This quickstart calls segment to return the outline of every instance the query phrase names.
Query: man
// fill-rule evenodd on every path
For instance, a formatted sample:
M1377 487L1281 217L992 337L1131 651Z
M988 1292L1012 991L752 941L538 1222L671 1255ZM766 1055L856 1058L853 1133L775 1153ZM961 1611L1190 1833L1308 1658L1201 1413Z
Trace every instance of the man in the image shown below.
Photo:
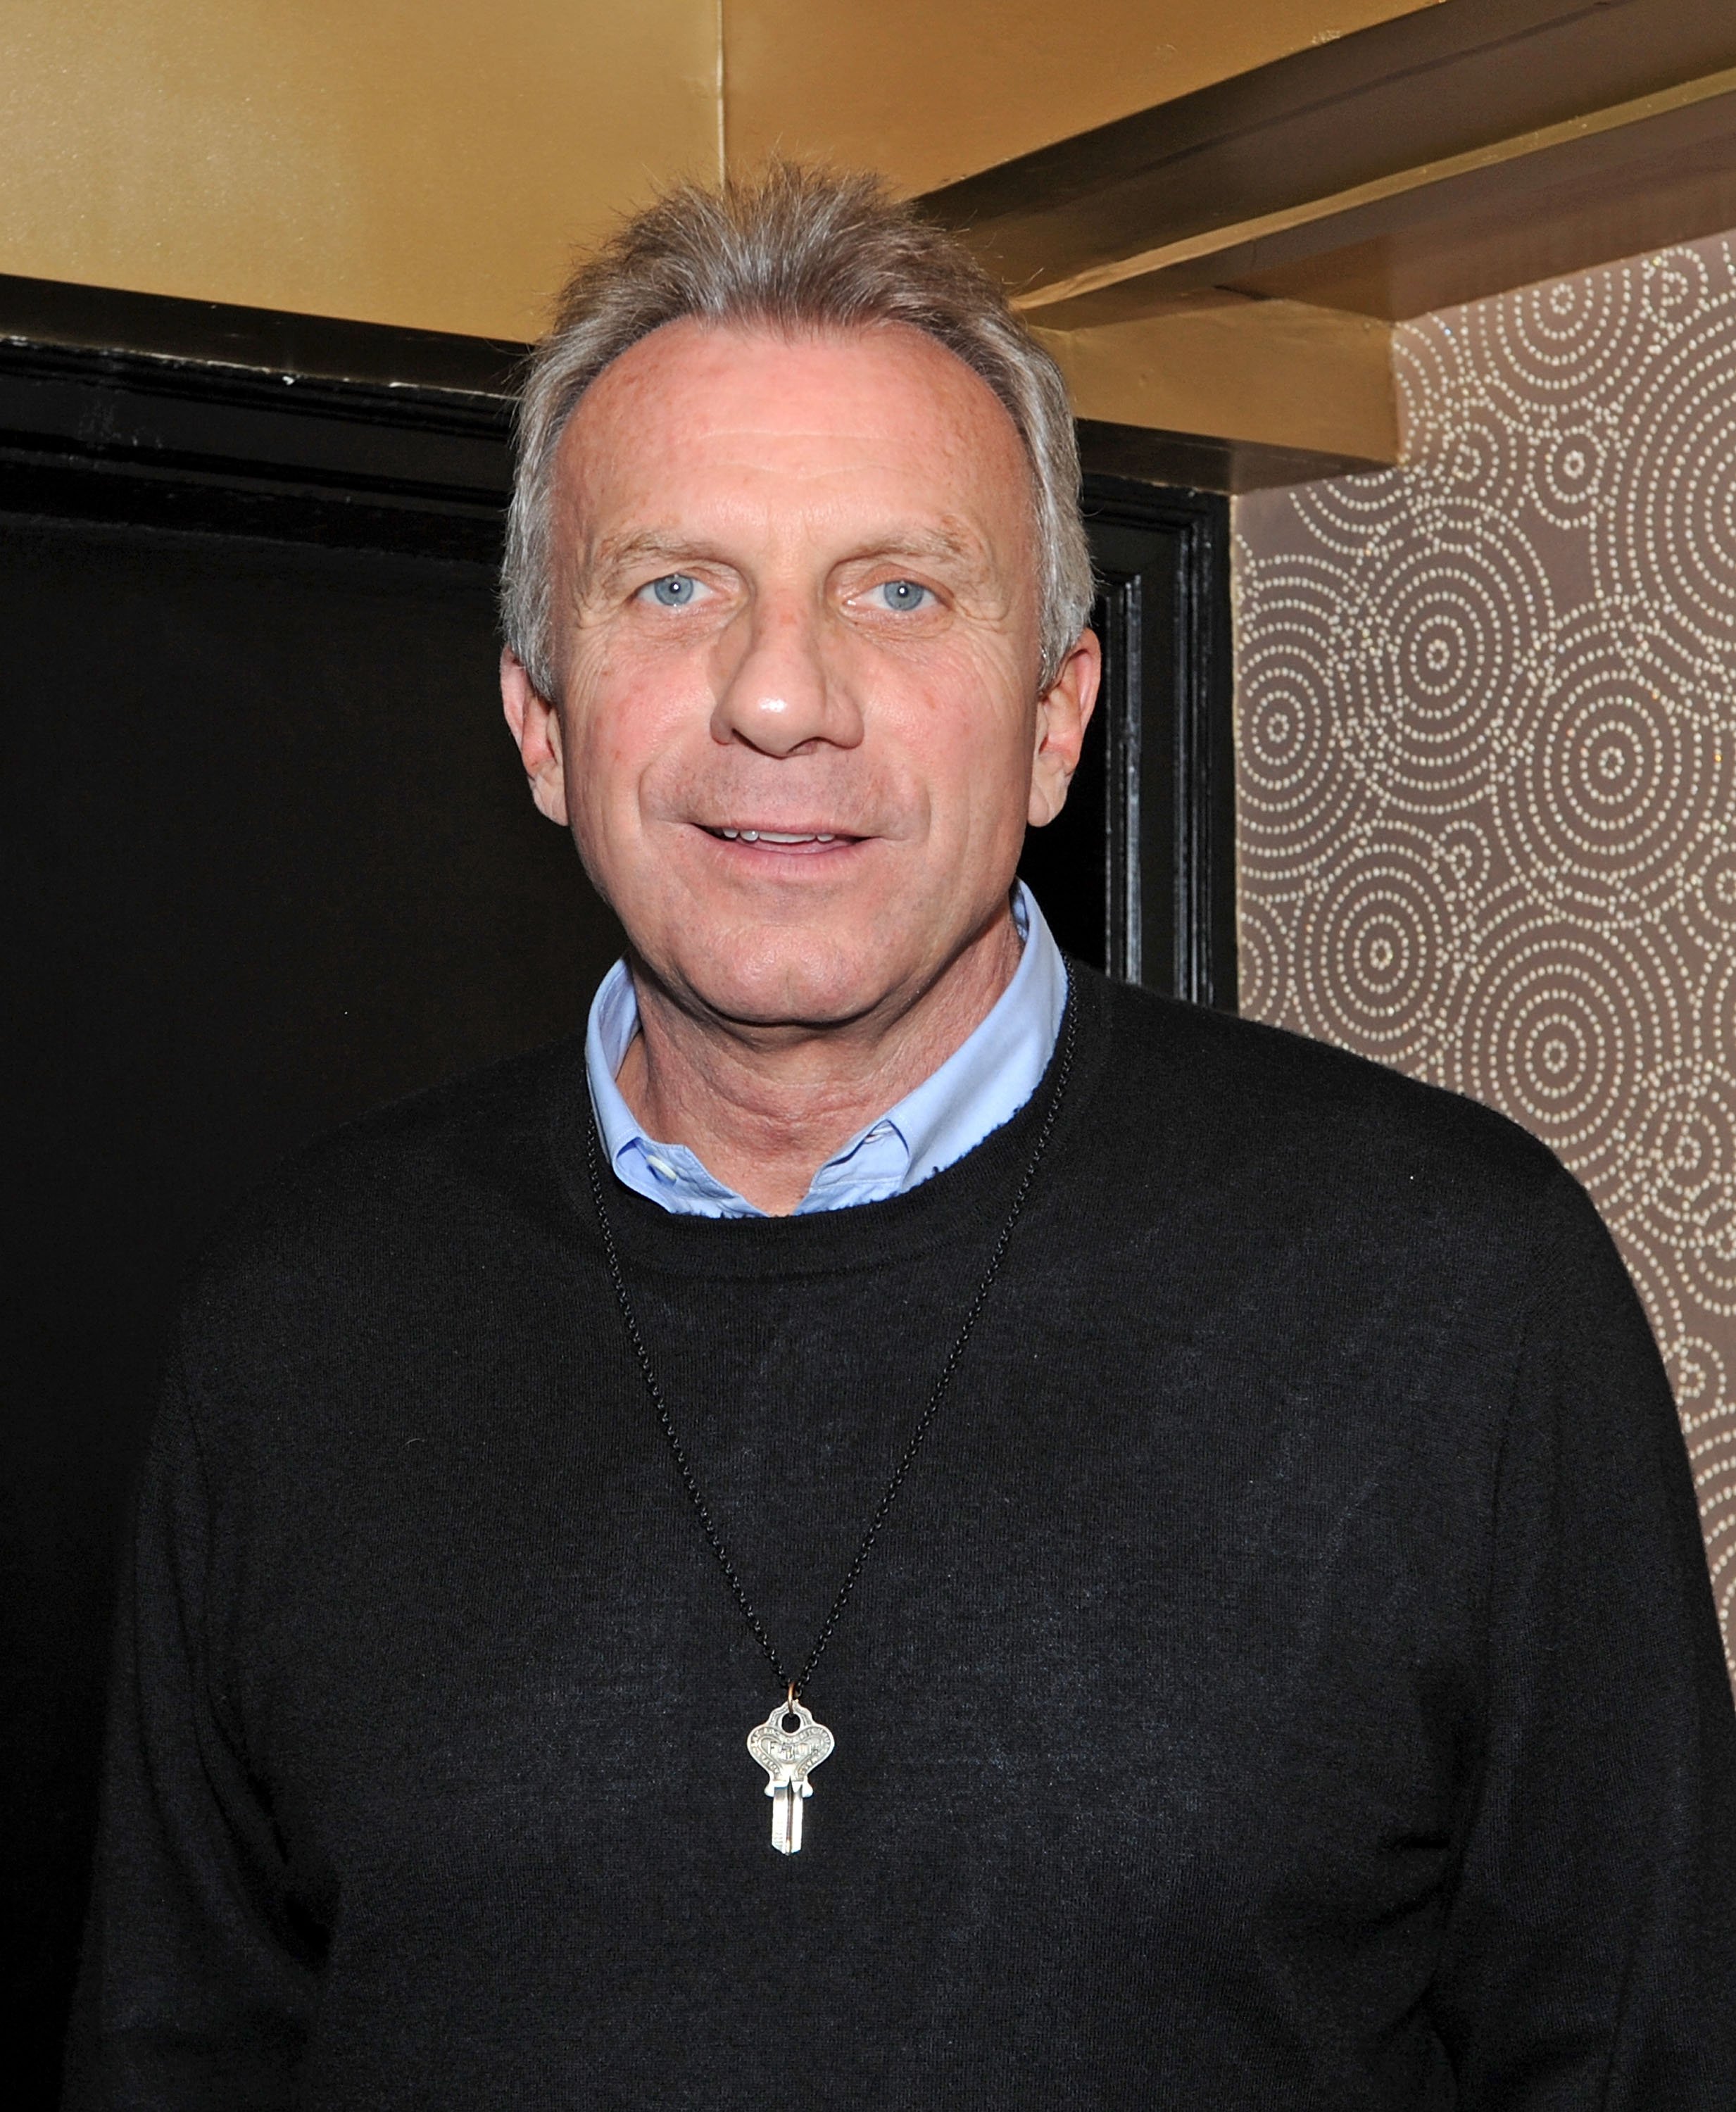
M75 2103L135 2106L934 2106L1559 2108L1729 2112L1736 2097L1736 1741L1681 1443L1642 1313L1588 1203L1542 1148L1493 1115L1331 1050L1110 985L1063 961L1014 873L1023 829L1060 808L1097 675L1070 430L1056 373L959 251L863 181L778 171L757 189L667 198L579 274L529 384L508 569L504 703L538 805L565 826L629 935L586 1037L370 1119L303 1161L219 1240L194 1290L144 1492L75 2058Z

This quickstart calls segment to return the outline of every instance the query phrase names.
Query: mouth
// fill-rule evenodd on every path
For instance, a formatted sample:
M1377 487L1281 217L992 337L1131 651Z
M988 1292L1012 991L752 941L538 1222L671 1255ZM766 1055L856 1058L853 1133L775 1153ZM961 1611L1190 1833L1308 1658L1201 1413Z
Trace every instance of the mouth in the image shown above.
M815 852L851 846L863 839L842 831L818 829L804 830L785 830L753 826L722 825L714 826L703 825L705 832L715 840L774 851Z

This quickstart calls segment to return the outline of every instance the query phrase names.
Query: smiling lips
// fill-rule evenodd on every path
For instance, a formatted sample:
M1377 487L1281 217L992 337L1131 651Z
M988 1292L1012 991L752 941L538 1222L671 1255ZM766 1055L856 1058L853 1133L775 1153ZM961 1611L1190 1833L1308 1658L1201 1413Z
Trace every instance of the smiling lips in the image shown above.
M724 840L749 844L763 844L777 849L806 849L856 841L856 838L836 832L821 831L788 831L722 826L707 831Z

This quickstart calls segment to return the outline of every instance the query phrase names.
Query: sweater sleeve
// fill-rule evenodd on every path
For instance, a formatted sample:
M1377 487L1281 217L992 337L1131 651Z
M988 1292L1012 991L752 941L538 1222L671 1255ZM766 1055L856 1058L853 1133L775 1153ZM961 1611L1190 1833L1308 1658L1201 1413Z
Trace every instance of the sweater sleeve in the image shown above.
M1667 1382L1641 1306L1607 1233L1578 1186L1562 1177L1550 1197L1547 1235L1515 1379L1491 1528L1483 1747L1436 1987L1435 2019L1456 2064L1466 2112L1728 2112L1736 2103L1736 1729L1687 1459Z
M314 1993L314 1962L294 1931L271 1820L211 1692L207 1591L212 1540L211 1506L198 1439L180 1388L171 1386L153 1436L142 1484L134 1548L120 1617L92 1902L69 2046L67 2105L71 2111L191 2112L191 2107L239 2112L289 2105Z

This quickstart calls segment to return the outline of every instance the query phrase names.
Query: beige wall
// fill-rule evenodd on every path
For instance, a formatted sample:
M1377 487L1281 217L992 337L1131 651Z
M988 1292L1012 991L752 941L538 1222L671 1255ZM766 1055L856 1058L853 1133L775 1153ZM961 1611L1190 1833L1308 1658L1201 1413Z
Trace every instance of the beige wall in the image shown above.
M1394 339L1406 428L1403 467L1237 502L1237 826L1243 1008L1473 1095L1531 1127L1586 1181L1638 1282L1671 1374L1698 1486L1715 1591L1736 1676L1736 570L1731 540L1736 456L1736 239L1719 237L1403 325Z
M884 166L905 190L922 189L1075 130L1434 0L1078 0L1064 9L1030 0L0 0L0 271L510 338L533 334L571 248L674 174L717 172L726 138L731 165L748 166L774 148Z
M718 170L718 0L0 0L0 271L463 332L521 337L533 334L571 248L671 175Z

